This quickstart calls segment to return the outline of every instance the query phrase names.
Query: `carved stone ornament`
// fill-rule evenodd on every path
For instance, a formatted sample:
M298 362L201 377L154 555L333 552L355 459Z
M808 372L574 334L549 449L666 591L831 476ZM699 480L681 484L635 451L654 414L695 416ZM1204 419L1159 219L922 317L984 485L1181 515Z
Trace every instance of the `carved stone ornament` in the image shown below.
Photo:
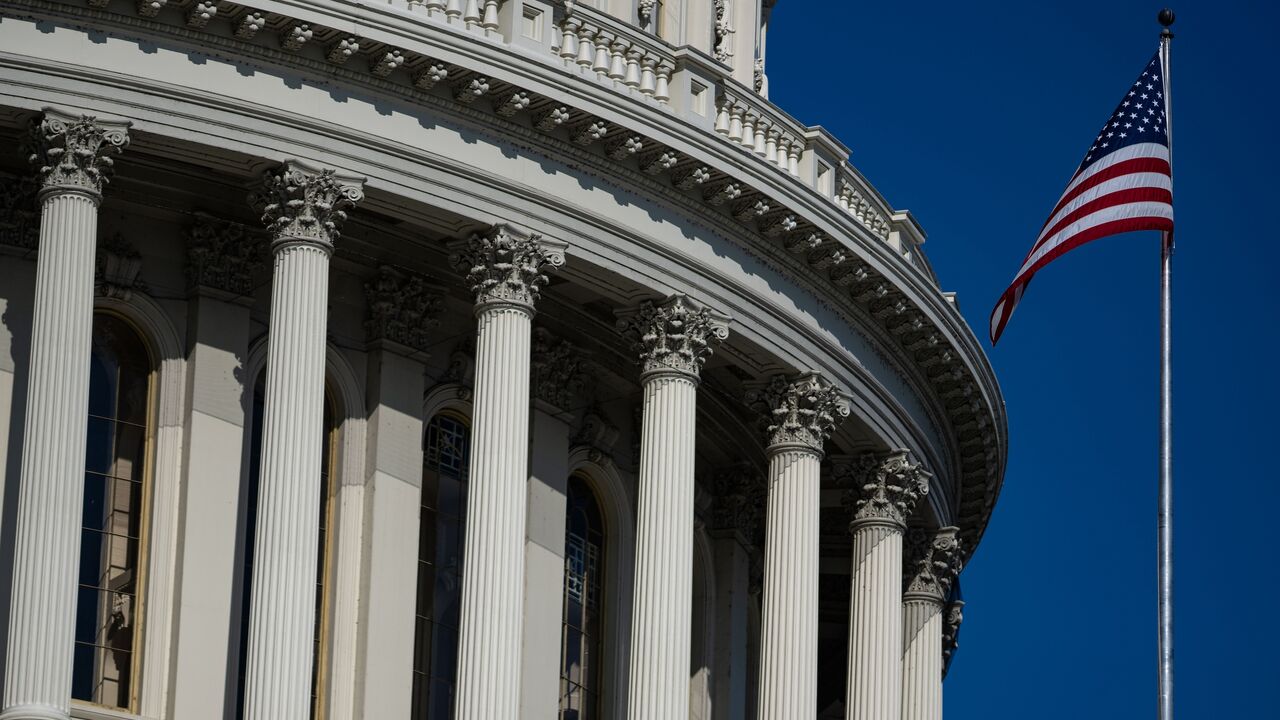
M318 169L295 160L288 160L279 167L264 173L263 189L251 198L251 202L262 210L262 221L273 235L273 247L300 242L315 244L331 250L347 217L346 211L363 199L362 186L365 178L339 174L331 169Z
M40 219L40 210L37 198L38 184L35 178L27 175L17 176L0 173L0 245L18 251L22 254L36 250L39 241Z
M187 249L186 278L189 288L210 288L238 296L246 296L254 292L254 273L262 267L265 245L241 224L221 221L206 215L199 215L189 233Z
M731 37L735 31L732 27L730 19L729 4L730 0L714 0L715 17L714 24L715 41L714 46L714 56L718 60L727 64L733 56L731 45Z
M927 594L941 604L945 600L960 569L961 545L958 535L959 529L955 527L946 527L936 530L920 527L910 528L906 538L906 557L903 564L904 572L904 592Z
M141 289L142 285L138 278L141 270L142 260L141 254L120 232L106 237L97 243L95 262L95 294L99 296L128 300L135 289Z
M799 445L820 453L835 426L849 416L849 407L836 388L816 373L805 373L789 381L785 376L775 376L764 388L748 392L748 403L757 409L766 419L767 442L770 448L780 448Z
M637 9L637 13L642 25L646 25L651 21L657 0L638 0Z
M425 352L430 348L433 329L439 325L437 317L443 306L443 299L438 293L433 292L421 276L409 274L383 265L375 278L364 285L369 316L365 325L370 341L389 341L413 350Z
M533 331L531 361L531 385L534 396L562 410L570 411L579 403L586 386L586 362L581 351L570 343L556 336L544 328L537 328Z
M846 494L845 505L853 510L854 518L852 525L868 520L881 520L904 526L919 500L927 494L931 475L910 459L910 450L898 449L883 455L867 454L862 457L855 472L855 488Z
M572 446L584 446L591 449L591 458L595 463L607 456L611 456L615 445L620 436L620 430L609 421L598 407L593 407L584 412L581 425L577 431L570 440Z
M475 295L477 307L492 304L516 305L532 310L548 280L545 270L562 266L565 261L564 245L553 243L536 234L528 236L517 235L504 225L496 225L487 232L475 234L455 248L450 260L454 266L466 272L466 282Z
M943 610L942 649L942 656L943 662L942 675L945 679L955 652L959 646L958 642L960 627L963 621L963 609L966 603L960 599L952 599Z
M80 191L99 197L115 162L111 155L119 154L128 144L128 122L102 121L87 115L76 117L47 108L42 117L32 127L34 151L29 158L38 169L37 174L42 185L41 194L63 191Z
M697 378L706 360L713 352L713 345L728 338L728 317L714 312L684 295L675 295L660 305L650 301L643 302L636 311L619 319L618 328L633 344L640 357L643 373L664 372L676 372Z
M754 542L764 515L767 491L762 476L746 463L717 472L712 479L712 501L708 515L708 524L713 530L736 530L749 543Z

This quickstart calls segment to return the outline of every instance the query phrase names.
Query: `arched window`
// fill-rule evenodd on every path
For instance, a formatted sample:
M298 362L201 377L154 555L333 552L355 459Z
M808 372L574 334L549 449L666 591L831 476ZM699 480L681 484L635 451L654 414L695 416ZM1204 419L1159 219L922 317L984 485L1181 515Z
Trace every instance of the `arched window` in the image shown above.
M319 514L315 611L316 615L313 636L313 662L310 717L323 717L321 692L324 667L323 645L326 634L326 570L329 556L330 522L333 512L334 489L333 484L335 459L339 434L332 395L326 386L323 407L323 436L320 478L321 496L317 510ZM254 387L246 484L245 488L247 513L241 605L239 668L236 717L244 717L244 698L256 533L265 402L265 371L260 373Z
M605 526L599 503L585 479L575 474L569 478L567 507L561 664L560 720L595 720L602 717L601 705L605 595Z
M424 434L424 462L421 499L412 712L412 720L448 720L451 716L457 660L465 511L467 498L470 430L462 418L442 412L431 419Z
M135 685L139 631L143 559L142 536L146 523L150 397L153 363L144 341L129 323L113 315L98 313L93 317L86 461L78 581L72 698L110 707L132 709L137 692Z

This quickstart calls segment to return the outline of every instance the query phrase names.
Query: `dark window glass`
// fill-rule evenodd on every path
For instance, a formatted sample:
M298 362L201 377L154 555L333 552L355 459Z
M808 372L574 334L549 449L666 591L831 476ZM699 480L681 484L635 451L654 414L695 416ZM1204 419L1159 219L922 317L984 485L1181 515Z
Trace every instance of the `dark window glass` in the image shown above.
M591 488L582 477L576 475L569 477L565 553L560 704L560 720L595 720L602 717L600 709L605 568L605 531L602 513Z
M263 434L265 401L265 371L255 383L251 409L251 434L249 444L249 458L245 488L247 516L243 566L243 590L241 598L241 615L236 718L244 718L244 698L251 605L251 597ZM315 600L316 618L313 634L313 657L310 717L315 718L318 713L318 698L322 665L321 647L324 633L325 570L328 556L329 523L331 512L333 465L338 434L331 398L326 387L323 409L324 441L321 446L322 457L320 478L321 498L318 508L319 515L317 565Z
M145 345L135 330L122 319L106 314L94 314L90 366L90 390L76 611L72 698L115 708L131 708L136 691L133 681L138 634L141 557L140 537L142 529L147 458L149 393L152 364Z
M415 649L411 717L415 720L446 720L450 719L456 672L464 529L469 459L469 429L463 421L442 413L431 420L425 431L423 481L420 517Z

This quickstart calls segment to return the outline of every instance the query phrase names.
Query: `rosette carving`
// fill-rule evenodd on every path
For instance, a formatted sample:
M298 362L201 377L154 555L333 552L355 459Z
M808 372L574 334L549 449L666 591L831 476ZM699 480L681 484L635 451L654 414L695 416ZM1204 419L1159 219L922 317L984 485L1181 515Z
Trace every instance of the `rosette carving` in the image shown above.
M618 328L632 343L639 356L644 373L667 371L680 373L697 378L703 365L713 351L713 345L728 338L728 318L683 295L675 295L659 305L649 300L641 304L637 310L619 319Z
M363 198L363 178L339 174L331 169L317 169L295 160L290 160L264 174L262 190L251 198L251 202L261 210L263 222L274 236L273 244L307 242L331 249L340 235L341 226L347 218L347 211Z
M836 388L816 373L804 373L790 380L781 375L773 377L764 388L749 392L747 401L765 417L767 441L770 448L801 445L821 454L825 440L829 438L835 426L849 416L849 407Z
M443 298L433 291L422 277L385 266L379 268L378 276L364 285L369 316L365 326L371 341L389 341L417 351L427 352L431 341L431 330L439 325L437 317L443 306Z
M907 535L906 556L904 563L904 592L928 594L941 604L949 594L952 585L960 570L960 549L959 528L947 527L935 530L918 527L910 530Z
M564 248L546 241L540 235L518 236L503 225L497 225L485 233L474 234L456 249L450 261L458 268L467 272L466 281L475 294L477 306L492 303L521 305L531 310L540 296L540 291L548 282L546 270L564 265L565 259Z
M852 525L868 520L886 520L904 527L919 500L927 494L931 474L910 460L910 450L898 449L883 455L868 454L860 458L855 473L855 488L847 493L844 499L846 506L852 510L854 517Z
M43 116L32 128L34 151L29 159L36 166L43 193L60 190L73 190L100 195L114 164L112 156L120 153L128 144L129 122L103 121L87 115L76 117L46 108Z

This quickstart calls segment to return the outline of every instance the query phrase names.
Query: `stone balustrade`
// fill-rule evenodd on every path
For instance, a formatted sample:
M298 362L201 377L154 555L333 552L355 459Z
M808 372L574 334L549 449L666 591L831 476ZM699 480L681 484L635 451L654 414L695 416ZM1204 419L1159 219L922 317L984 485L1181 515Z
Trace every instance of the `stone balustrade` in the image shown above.
M642 95L664 105L670 105L670 83L676 64L671 48L652 35L620 21L605 13L586 6L575 6L572 12L554 18L555 37L551 39L558 44L552 48L554 55L560 58L566 68L604 80L611 80L615 88Z
M800 160L807 147L804 138L805 128L756 92L734 87L727 82L718 87L717 110L715 124L715 131L793 176L800 177Z

